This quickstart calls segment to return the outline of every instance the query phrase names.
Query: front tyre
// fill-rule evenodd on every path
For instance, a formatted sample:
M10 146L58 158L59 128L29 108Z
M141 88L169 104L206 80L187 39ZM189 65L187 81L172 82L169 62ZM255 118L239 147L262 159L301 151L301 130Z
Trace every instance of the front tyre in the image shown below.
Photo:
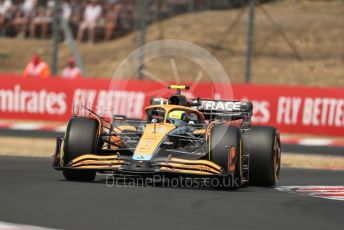
M92 181L95 179L96 175L97 174L93 171L89 171L69 170L63 170L63 175L66 180L75 181L82 181L87 182Z
M98 148L98 141L99 139L98 135L99 129L99 124L97 120L91 118L79 117L73 117L68 123L65 137L64 146L64 153L63 158L64 166L68 166L69 162L78 157L83 155L88 154L96 153ZM95 179L96 173L95 171L82 170L78 169L66 169L62 171L66 180L79 181L92 181Z

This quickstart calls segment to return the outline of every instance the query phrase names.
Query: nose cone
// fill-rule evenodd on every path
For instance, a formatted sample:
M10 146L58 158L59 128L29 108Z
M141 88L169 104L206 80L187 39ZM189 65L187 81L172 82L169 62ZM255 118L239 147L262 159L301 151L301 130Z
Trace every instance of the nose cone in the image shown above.
M175 128L175 126L171 124L163 124L157 123L159 124L147 124L144 130L144 133L141 138L136 148L133 156L132 159L136 160L140 160L144 161L151 160L152 158L163 141L166 135Z

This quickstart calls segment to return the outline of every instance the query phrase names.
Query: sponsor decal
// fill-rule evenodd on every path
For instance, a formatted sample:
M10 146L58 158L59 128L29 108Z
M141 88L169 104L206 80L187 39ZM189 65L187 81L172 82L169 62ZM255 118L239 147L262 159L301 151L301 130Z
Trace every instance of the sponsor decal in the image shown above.
M148 160L151 160L152 156L153 155L135 155L137 154L133 155L132 159L137 160L146 160L144 161Z
M321 126L336 127L344 127L344 99L340 98L316 97L315 98L307 97L303 98L299 97L288 97L282 96L278 98L277 114L276 119L277 124L296 125L310 126L317 127Z
M22 90L20 85L16 84L13 88L9 89L0 89L0 111L10 113L20 113L39 114L58 115L62 115L67 111L66 94L63 92L58 92L48 91L43 88L37 91L31 90Z
M103 116L110 117L114 114L124 115L131 118L140 118L143 116L143 112L145 100L145 95L143 92L127 91L100 90L99 91L92 89L82 89L78 88L74 91L73 100L73 104L77 106L79 105L83 105L89 108L95 109L98 114L102 114ZM74 111L77 113L79 111Z
M202 104L198 109L202 110L206 110L223 111L240 111L242 103L241 102L225 101L206 101L202 100Z
M261 124L267 123L269 122L271 115L270 109L270 105L269 101L265 100L257 101L259 100L252 100L253 107L253 111L252 122L255 123L263 123Z
M18 76L0 75L0 114L2 119L28 119L58 121L67 121L72 116L73 112L78 115L88 115L87 111L78 109L78 104L91 108L103 116L124 115L129 118L136 118L140 119L145 117L144 108L150 104L151 97L167 97L171 94L159 94L157 90L153 95L152 90L162 88L158 82L129 80L126 82L128 87L124 90L117 90L109 89L110 80L89 79L73 80L66 80L57 78L43 79L25 79ZM199 109L204 110L238 112L245 108L244 104L236 99L252 101L253 107L253 114L252 121L254 125L268 125L275 126L282 132L344 136L344 97L342 88L328 88L306 87L248 85L244 84L232 84L234 98L226 98L224 92L211 92L214 83L200 83L192 91L193 98L213 98L214 100L202 100ZM115 84L121 85L122 83L111 82Z

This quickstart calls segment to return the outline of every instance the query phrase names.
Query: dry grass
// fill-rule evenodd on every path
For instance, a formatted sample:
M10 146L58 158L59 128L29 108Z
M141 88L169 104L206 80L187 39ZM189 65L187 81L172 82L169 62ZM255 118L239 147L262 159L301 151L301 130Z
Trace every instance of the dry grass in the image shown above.
M282 167L291 168L300 168L321 169L331 169L344 170L344 157L336 156L326 156L314 155L292 154L282 154Z
M283 30L301 55L303 61L298 60L293 52L278 31L259 9L256 10L256 20L254 56L252 81L258 83L327 86L344 86L344 3L337 1L278 1L274 3L264 5L265 9ZM178 16L163 22L164 32L164 38L183 39L199 45L206 49L218 59L229 74L232 82L243 82L246 33L246 13L230 35L226 36L227 27L232 23L240 10L234 10L210 11ZM117 65L132 51L137 48L138 36L135 32L109 43L102 43L93 45L81 44L79 48L85 62L90 76L105 77L111 77ZM30 58L31 54L35 52L41 53L45 60L50 60L50 41L26 40L0 39L0 45L3 58L0 58L0 72L19 72ZM172 73L167 58L161 58L146 64L146 68L155 75L162 76L167 79L172 79ZM200 68L182 59L176 59L179 71L184 80L192 80ZM158 24L152 24L147 31L147 42L159 39ZM60 65L70 53L66 45L62 45L59 55ZM207 80L206 75L202 80Z
M55 139L51 138L29 138L23 137L19 138L15 137L0 137L0 155L21 156L49 157L52 156L55 150Z

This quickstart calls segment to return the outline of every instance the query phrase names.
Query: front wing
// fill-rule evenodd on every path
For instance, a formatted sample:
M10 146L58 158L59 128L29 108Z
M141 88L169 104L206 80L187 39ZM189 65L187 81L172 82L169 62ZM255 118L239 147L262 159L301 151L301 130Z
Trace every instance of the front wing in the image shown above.
M116 173L133 174L160 174L164 173L185 174L199 176L225 176L227 175L219 165L207 160L190 160L178 158L173 158L173 157L157 159L150 161L131 160L131 156L111 155L105 156L90 154L85 154L74 159L65 166L61 167L58 163L60 159L55 159L54 168L58 170L70 169L91 170L99 172L107 172L111 171Z

